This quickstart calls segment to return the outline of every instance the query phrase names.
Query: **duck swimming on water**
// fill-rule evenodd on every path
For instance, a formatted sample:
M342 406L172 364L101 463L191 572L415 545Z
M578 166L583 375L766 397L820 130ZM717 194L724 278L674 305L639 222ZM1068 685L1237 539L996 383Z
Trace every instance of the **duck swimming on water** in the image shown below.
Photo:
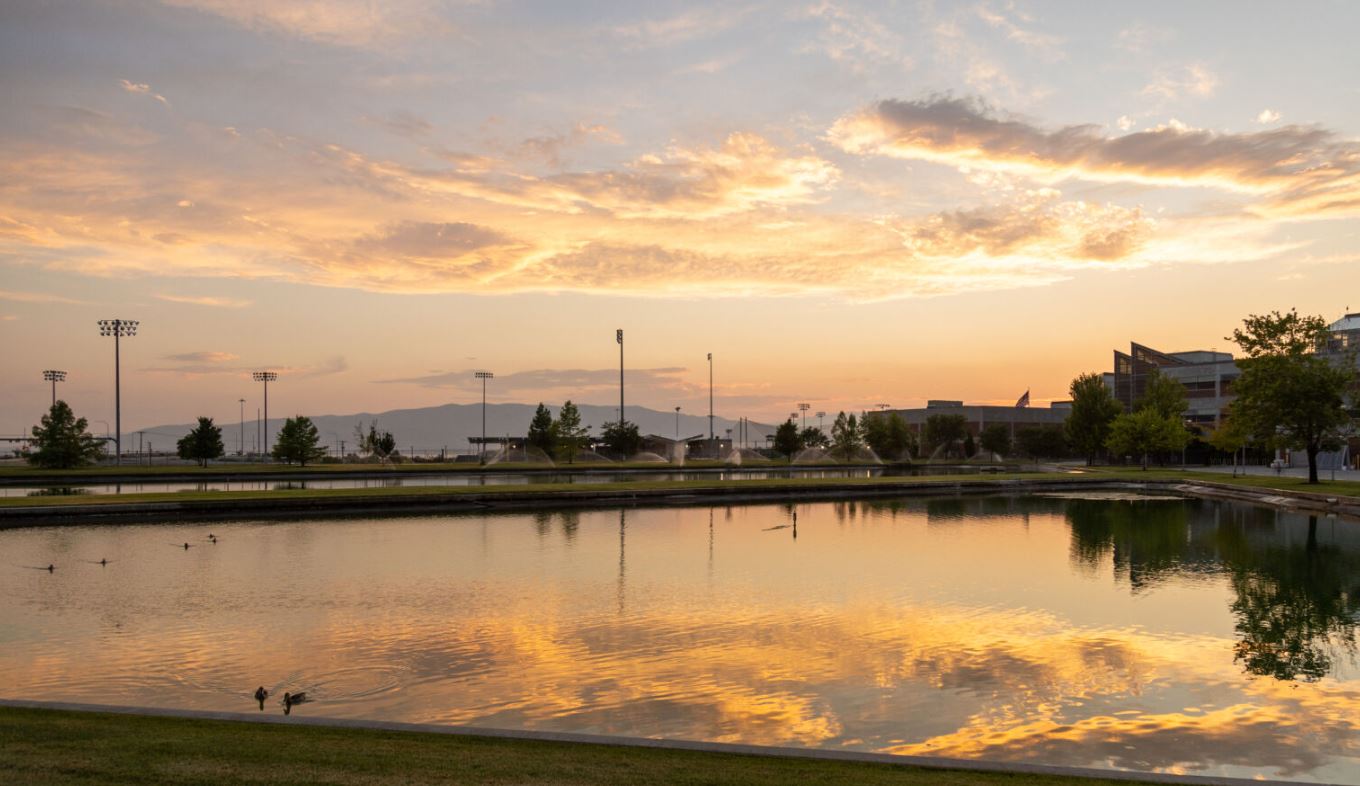
M301 692L294 694L285 692L282 702L284 707L285 715L290 714L291 708L294 705L306 702L306 696L305 692Z
M269 693L263 686L259 686L254 694L254 698L258 701L261 712L264 710L264 703L269 694Z

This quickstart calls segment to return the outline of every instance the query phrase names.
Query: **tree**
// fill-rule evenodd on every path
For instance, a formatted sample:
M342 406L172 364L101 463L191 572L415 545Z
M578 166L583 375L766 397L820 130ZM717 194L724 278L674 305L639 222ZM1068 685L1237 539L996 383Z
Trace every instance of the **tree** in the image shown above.
M1249 436L1240 426L1236 419L1229 415L1209 434L1207 442L1216 449L1233 455L1233 477L1237 476L1238 460L1238 453L1249 441Z
M580 414L578 408L569 400L562 405L556 425L557 447L554 453L559 460L565 456L569 464L574 463L574 459L584 443L588 433L587 429L582 427Z
M923 435L924 449L932 453L943 446L947 447L958 441L962 441L967 431L967 420L962 414L939 414L929 416L926 421Z
M915 439L906 423L897 412L885 416L880 413L865 413L861 419L860 426L864 443L881 458L892 460L909 459L916 448Z
M788 456L790 463L794 457L804 446L800 438L797 426L791 418L778 426L775 433L774 446L775 450Z
M1310 485L1318 483L1317 456L1326 441L1338 438L1353 421L1344 408L1344 396L1356 386L1356 370L1354 354L1344 355L1338 363L1315 353L1331 336L1325 320L1316 316L1300 316L1293 308L1287 314L1248 315L1243 328L1234 330L1232 338L1248 356L1237 362L1242 374L1233 382L1233 413L1244 431L1269 445L1305 450L1308 460Z
M1066 438L1074 447L1086 456L1087 465L1092 464L1096 455L1105 445L1110 433L1111 422L1121 413L1121 405L1113 396L1099 373L1081 374L1073 380L1069 389L1072 400L1072 408L1065 422Z
M308 417L300 415L286 420L279 433L271 455L277 460L296 463L305 467L308 462L318 460L326 455L325 449L320 446L318 430Z
M391 432L378 431L376 419L365 434L362 428L362 420L356 427L355 432L357 443L357 448L361 454L374 456L380 460L385 460L396 452L396 440Z
M1144 393L1135 403L1134 410L1152 409L1163 417L1180 419L1189 406L1185 388L1182 384L1162 374L1154 368L1147 376Z
M207 417L198 417L196 427L177 442L177 450L179 458L198 461L202 467L207 467L209 460L222 457L225 453L221 428L214 425L213 420Z
M1064 429L1052 426L1036 426L1024 426L1016 430L1015 445L1021 453L1035 459L1047 457L1054 458L1062 456L1066 451L1066 446L1064 438Z
M103 444L86 431L89 422L84 418L76 419L71 409L64 401L58 400L41 419L41 425L32 427L33 448L28 451L26 458L32 464L41 468L68 469L92 463L104 454Z
M610 450L614 453L625 459L634 455L640 451L642 441L637 424L625 420L618 422L609 422L603 425L603 440Z
M540 402L530 423L527 434L527 443L531 446L542 450L547 456L552 457L557 441L557 427L549 410L544 404Z
M847 462L854 460L863 444L861 432L857 418L854 414L847 415L842 411L838 415L832 427L831 444L831 454Z
M1010 429L1007 425L1000 423L994 423L985 427L981 432L979 441L982 448L990 454L995 454L1003 457L1011 452L1011 438Z
M1140 455L1142 468L1147 469L1148 453L1178 450L1184 447L1190 438L1179 417L1165 417L1150 407L1118 416L1111 425L1105 446L1118 455Z
M804 447L814 447L823 448L829 446L830 440L824 432L815 427L807 427L798 432L800 444Z

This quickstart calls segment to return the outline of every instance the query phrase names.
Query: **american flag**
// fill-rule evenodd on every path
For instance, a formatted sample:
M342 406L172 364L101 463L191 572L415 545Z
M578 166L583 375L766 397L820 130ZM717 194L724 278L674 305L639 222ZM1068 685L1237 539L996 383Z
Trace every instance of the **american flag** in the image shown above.
M1029 407L1030 403L1030 391L1028 390L1016 401L1015 407L1020 408L1025 407Z

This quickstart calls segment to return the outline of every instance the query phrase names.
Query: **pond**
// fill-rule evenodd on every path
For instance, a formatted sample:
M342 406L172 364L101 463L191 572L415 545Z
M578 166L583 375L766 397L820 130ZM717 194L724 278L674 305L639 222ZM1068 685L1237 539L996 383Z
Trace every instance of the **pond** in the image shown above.
M1360 680L1353 637L1360 607L1360 522L1203 500L1080 495L933 499L372 519L33 528L0 532L0 695L17 698L260 712L250 694L261 684L273 692L263 711L278 714L283 691L307 692L295 714L873 751L1138 770L1360 783Z

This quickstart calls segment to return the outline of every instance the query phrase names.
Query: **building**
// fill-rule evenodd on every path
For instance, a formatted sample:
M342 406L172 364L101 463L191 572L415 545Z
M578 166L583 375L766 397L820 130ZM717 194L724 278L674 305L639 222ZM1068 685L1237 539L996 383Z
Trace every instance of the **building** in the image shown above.
M962 415L965 419L968 431L976 437L986 426L1001 423L1008 425L1013 438L1017 429L1032 426L1062 427L1070 411L1070 402L1054 402L1047 408L1023 406L1009 406L966 404L960 400L929 400L924 408L884 410L883 415L889 416L895 414L901 417L913 432L920 435L929 417L936 415Z
M1180 383L1185 387L1188 404L1184 417L1188 421L1198 424L1218 424L1232 398L1231 383L1240 373L1232 354L1208 350L1165 353L1131 341L1129 353L1114 350L1114 372L1102 376L1126 411L1132 411L1136 403L1145 393L1148 379L1155 372Z

